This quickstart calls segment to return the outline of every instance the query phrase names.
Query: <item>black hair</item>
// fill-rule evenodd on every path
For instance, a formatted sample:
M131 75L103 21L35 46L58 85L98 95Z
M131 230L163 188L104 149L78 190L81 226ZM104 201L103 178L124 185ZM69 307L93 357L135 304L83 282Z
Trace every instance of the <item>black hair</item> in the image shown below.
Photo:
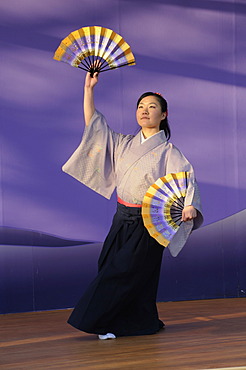
M139 105L139 104L143 98L147 97L148 96L155 96L158 100L161 106L162 112L166 112L167 114L167 102L160 94L152 92L144 92L140 97L137 102L137 109ZM160 126L160 130L164 130L167 140L169 140L171 136L171 132L168 121L167 115L166 114L166 118L161 121Z

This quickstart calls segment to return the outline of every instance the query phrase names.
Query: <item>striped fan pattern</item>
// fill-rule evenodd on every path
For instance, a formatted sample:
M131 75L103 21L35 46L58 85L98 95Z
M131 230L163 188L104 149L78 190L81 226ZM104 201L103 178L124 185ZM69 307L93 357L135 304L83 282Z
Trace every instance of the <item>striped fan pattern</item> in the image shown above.
M93 26L89 27L84 27L70 33L66 38L62 40L54 55L54 59L60 61L67 63L72 66L80 68L91 73L91 77L96 72L106 71L124 66L136 64L135 59L130 47L119 34L110 29L98 26Z
M187 191L188 183L188 172L180 172L174 174L172 173L160 178L152 185L148 189L144 197L142 205L142 216L144 224L151 236L155 238L159 243L165 247L168 245L175 234L178 230L182 222L182 211L184 207L184 202Z

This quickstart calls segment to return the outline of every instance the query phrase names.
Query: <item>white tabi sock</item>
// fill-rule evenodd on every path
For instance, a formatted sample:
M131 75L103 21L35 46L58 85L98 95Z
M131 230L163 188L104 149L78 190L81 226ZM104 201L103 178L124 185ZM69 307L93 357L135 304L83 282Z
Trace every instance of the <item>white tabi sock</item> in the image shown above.
M98 335L98 337L100 340L111 339L116 339L116 336L115 335L111 333L108 333L104 335Z

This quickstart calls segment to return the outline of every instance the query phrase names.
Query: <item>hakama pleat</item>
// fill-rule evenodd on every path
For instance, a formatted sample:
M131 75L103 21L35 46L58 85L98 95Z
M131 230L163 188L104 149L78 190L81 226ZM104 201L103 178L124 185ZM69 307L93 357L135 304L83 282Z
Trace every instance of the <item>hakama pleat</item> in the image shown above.
M151 237L143 224L141 213L141 208L127 207L118 203L117 208L110 231L104 243L98 262L98 275L92 282L74 309L68 320L69 324L82 331L90 333L103 334L110 332L118 336L154 334L159 331L164 325L159 319L156 304L156 299L163 251L163 247Z

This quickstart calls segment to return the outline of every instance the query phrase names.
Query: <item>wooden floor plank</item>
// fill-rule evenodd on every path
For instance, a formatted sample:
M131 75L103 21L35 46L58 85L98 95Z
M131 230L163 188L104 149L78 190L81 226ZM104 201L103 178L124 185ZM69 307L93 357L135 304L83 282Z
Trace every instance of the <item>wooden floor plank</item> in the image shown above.
M165 369L200 370L238 367L242 370L246 370L246 298L227 299L158 303L160 318L166 323L166 328L156 335L133 337L122 337L115 340L99 341L96 336L80 332L69 326L66 321L71 311L67 310L0 315L0 369L16 369L20 370L33 369L37 370L42 369L95 369Z

